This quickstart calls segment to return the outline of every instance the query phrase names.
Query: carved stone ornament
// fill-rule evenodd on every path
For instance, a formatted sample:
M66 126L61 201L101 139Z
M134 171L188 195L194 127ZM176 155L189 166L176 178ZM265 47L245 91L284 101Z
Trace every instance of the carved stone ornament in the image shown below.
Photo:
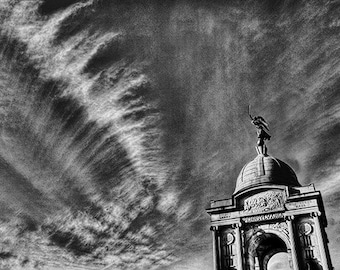
M235 239L235 236L231 233L230 232L228 233L225 235L224 234L223 240L223 244L226 245L232 245L230 244L234 243Z
M244 201L244 212L247 213L256 213L265 212L278 209L283 208L283 207L285 200L285 196L283 192L281 191L267 191L255 195L249 198Z
M312 224L307 223L303 223L299 225L298 228L301 235L308 235L312 233L313 229L311 225Z
M270 229L282 232L287 235L288 235L288 227L286 223L284 222L276 222L278 223L266 224L259 225L259 229L260 228L264 230L266 230Z
M243 216L242 221L246 223L250 223L264 221L279 219L283 219L284 217L283 213L267 213L269 214L255 215L257 216L244 217Z

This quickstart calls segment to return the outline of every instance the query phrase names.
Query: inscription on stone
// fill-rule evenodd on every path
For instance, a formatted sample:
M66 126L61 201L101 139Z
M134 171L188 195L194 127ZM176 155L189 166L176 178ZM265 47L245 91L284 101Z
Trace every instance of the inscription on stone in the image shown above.
M231 214L229 213L223 213L219 215L220 219L227 219L231 217Z
M256 213L265 212L282 208L285 201L285 197L283 192L281 191L266 191L268 192L263 192L255 195L249 198L244 201L244 213Z
M304 208L310 207L317 206L317 202L314 198L313 200L308 200L304 201L296 202L287 203L286 206L287 210L292 210Z
M247 223L263 221L275 219L279 219L284 217L283 214L284 213L273 213L271 214L267 214L255 216L250 217L246 217L242 218L243 221Z

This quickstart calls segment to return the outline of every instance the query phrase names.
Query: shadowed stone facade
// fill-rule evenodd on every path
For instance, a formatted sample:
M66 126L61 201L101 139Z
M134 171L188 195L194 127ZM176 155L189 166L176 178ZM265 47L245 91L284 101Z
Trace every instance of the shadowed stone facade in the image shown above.
M327 245L328 239L324 229L327 225L323 204L320 192L315 190L314 185L304 186L300 185L294 172L287 164L267 154L265 146L257 146L258 154L256 158L244 166L237 179L234 195L230 199L211 201L210 207L207 211L211 218L211 228L213 236L214 258L214 270L226 270L230 269L245 270L333 270Z

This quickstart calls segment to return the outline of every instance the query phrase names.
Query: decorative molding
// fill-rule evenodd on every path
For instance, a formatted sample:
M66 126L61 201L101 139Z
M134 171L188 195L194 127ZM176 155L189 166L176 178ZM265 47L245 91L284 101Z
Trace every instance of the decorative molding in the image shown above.
M320 217L321 216L321 212L319 211L315 211L317 212L312 212L311 215L313 217Z
M210 229L210 231L218 231L218 229L219 231L218 226L211 226Z
M234 229L239 228L241 228L243 224L242 223L240 219L239 221L238 221L233 224L232 225L233 230Z
M275 223L259 225L259 229L260 228L266 231L267 229L278 231L283 233L288 236L288 227L286 223L284 222L278 222L276 223Z
M288 221L292 221L296 218L295 217L294 215L287 215L286 217L285 215L285 220Z
M244 213L259 213L264 212L281 209L283 208L285 201L285 196L284 192L280 191L267 191L252 196L244 201Z
M284 217L283 213L270 213L272 214L267 214L255 216L247 217L243 217L242 220L246 223L256 222L269 220L276 219L280 219Z

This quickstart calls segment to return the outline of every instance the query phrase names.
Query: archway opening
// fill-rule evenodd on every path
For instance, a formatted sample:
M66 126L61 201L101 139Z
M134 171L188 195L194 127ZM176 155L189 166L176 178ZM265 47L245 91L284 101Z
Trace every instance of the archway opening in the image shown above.
M284 241L277 236L272 234L267 234L267 236L260 244L257 249L257 253L259 257L261 269L266 270L290 270L289 256L286 244L285 245Z
M286 244L280 237L275 234L258 231L252 238L250 242L248 253L249 255L248 260L250 269L255 270L255 269L266 270L290 270L290 258Z
M267 265L267 270L291 270L289 263L289 257L287 252L279 252L277 253L276 253L269 258Z

